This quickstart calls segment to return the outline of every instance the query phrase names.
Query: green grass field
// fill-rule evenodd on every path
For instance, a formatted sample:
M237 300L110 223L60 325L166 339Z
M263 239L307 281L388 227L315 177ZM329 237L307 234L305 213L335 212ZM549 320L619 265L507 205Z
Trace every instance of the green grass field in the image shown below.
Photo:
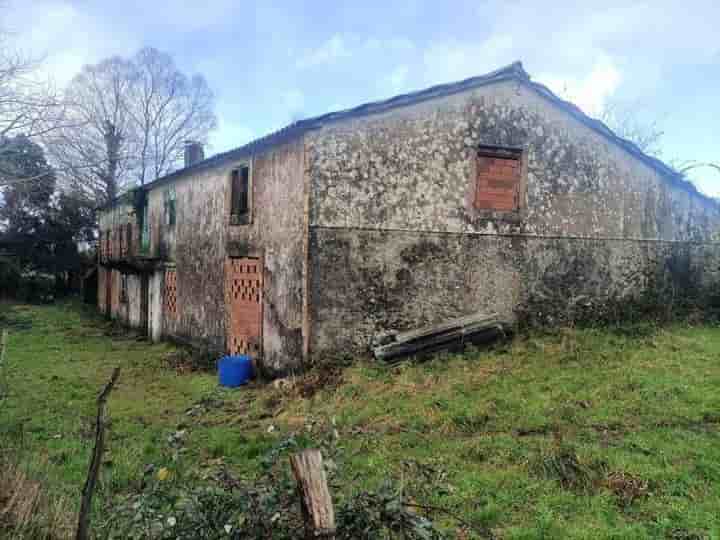
M72 304L33 306L0 304L0 325L11 332L3 381L8 390L0 417L0 457L20 464L28 479L41 483L47 506L56 516L55 536L70 535L93 441L94 399L116 365L123 370L109 401L110 427L100 489L95 506L96 519L124 497L141 489L147 465L169 469L169 482L202 482L214 468L224 467L243 480L259 476L268 452L282 453L289 436L305 445L332 445L332 496L341 501L393 479L407 500L448 511L430 515L451 538L720 538L720 327L676 325L659 328L645 324L622 329L562 329L550 334L522 336L491 350L472 350L462 355L440 356L423 364L385 368L362 362L326 380L314 374L278 387L257 384L241 390L219 390L214 374L183 373L168 366L169 345L154 345L116 331L110 324ZM472 526L463 527L451 514Z

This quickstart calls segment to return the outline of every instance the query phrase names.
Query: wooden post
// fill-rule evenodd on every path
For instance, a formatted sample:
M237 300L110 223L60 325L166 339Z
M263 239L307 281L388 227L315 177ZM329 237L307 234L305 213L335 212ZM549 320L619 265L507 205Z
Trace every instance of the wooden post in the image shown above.
M93 495L102 459L102 454L104 450L105 406L108 397L112 389L120 374L120 367L115 367L110 380L102 390L97 399L97 411L95 431L95 444L86 480L82 492L82 498L76 535L76 540L87 540L89 537L89 519Z
M0 341L0 398L4 397L7 391L6 387L5 366L6 351L7 347L8 337L8 331L3 329L2 334Z
M290 457L292 471L297 482L300 495L305 528L306 540L321 538L334 540L336 531L334 511L325 473L323 466L323 460L320 450L314 449L308 449Z

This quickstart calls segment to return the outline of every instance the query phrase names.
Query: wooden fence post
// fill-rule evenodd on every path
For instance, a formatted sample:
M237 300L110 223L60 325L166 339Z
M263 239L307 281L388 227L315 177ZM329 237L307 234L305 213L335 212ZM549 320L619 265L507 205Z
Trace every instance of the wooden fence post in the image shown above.
M326 479L321 451L316 449L309 449L293 455L290 458L293 473L298 485L300 495L305 528L306 540L321 538L328 540L334 540L336 532L334 510Z
M8 331L3 329L0 339L0 399L2 399L8 391L6 387L5 364L7 344L8 342Z
M93 495L99 472L102 460L102 454L104 450L105 410L105 405L108 397L112 389L120 374L120 368L116 367L113 371L110 380L102 390L97 399L97 411L95 431L95 444L86 480L82 492L81 508L79 513L76 540L87 540L89 537L89 521Z

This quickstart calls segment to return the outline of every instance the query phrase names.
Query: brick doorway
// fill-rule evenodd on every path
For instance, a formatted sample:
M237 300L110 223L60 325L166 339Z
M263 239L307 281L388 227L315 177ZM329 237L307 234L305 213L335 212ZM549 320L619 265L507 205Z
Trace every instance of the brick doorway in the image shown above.
M262 351L262 290L263 282L262 261L258 258L227 258L225 265L225 293L228 319L226 349L229 354L248 354L255 358L261 357Z

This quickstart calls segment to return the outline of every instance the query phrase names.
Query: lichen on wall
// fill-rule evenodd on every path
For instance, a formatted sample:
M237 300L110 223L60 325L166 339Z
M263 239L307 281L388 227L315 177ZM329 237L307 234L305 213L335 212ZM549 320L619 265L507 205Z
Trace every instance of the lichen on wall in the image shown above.
M264 262L263 297L263 351L262 370L269 375L276 375L300 369L302 362L302 306L304 178L304 145L301 138L278 146L254 156L251 164L252 202L252 223L240 226L228 226L228 245L231 256L258 257Z
M315 355L366 351L374 335L393 329L408 329L474 311L494 312L514 320L560 321L575 318L613 302L671 282L677 291L715 278L706 266L716 259L717 247L708 243L720 226L719 206L664 177L522 85L502 83L373 115L330 124L307 136L308 169L311 182L311 347ZM477 146L496 145L523 148L527 166L521 209L512 214L477 212L473 206ZM701 243L703 250L690 249L688 241Z

